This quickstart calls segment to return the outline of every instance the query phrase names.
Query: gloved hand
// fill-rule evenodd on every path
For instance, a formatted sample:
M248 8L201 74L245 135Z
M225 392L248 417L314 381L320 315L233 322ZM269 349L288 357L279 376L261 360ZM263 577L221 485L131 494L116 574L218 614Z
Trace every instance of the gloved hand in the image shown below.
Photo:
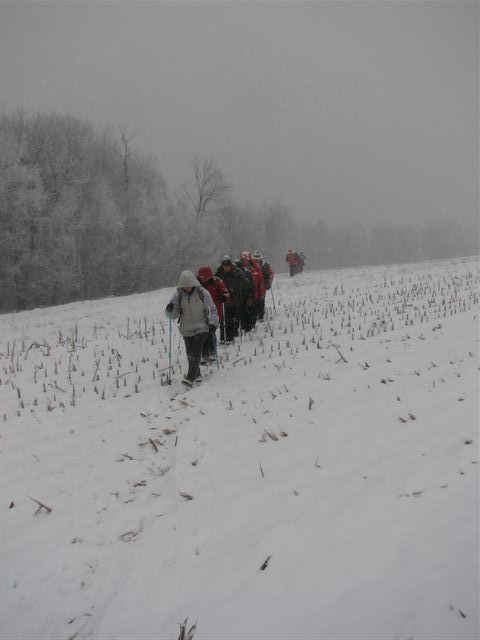
M172 312L174 308L174 306L172 302L171 302L167 304L166 309L167 312Z
M210 324L209 327L209 331L211 334L215 333L217 327L213 324Z

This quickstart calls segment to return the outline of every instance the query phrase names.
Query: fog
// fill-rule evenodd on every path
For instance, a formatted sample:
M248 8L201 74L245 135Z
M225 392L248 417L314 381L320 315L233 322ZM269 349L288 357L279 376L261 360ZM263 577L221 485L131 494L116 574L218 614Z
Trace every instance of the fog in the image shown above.
M68 113L99 125L121 126L133 136L132 142L139 151L154 155L170 190L175 191L190 176L193 156L211 156L234 187L233 198L257 205L277 197L300 219L368 223L407 223L441 217L456 220L472 231L478 227L478 2L199 2L54 2L2 1L2 107L8 111L20 106L30 111Z

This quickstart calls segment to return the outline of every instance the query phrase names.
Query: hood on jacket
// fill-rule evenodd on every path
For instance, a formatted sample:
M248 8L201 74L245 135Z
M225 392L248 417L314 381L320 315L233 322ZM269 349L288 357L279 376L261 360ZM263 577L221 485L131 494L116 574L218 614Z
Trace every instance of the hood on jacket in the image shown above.
M180 275L179 280L177 286L178 289L192 287L197 287L201 286L194 273L189 270L184 270Z
M214 276L212 269L208 266L204 266L199 268L197 273L197 277L201 284L203 285L213 278Z

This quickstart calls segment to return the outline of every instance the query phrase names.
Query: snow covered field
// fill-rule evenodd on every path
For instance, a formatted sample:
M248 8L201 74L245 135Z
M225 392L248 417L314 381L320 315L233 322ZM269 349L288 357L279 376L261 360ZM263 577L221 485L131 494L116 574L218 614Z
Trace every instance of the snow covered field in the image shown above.
M274 282L275 308L268 294L269 319L237 344L219 350L220 363L199 387L187 392L179 382L186 360L177 327L173 325L174 384L165 385L168 362L168 326L163 311L173 289L1 316L1 639L175 639L185 618L189 627L198 621L194 639L479 639L478 309L479 265L475 258L419 264L307 273L292 279L280 274Z

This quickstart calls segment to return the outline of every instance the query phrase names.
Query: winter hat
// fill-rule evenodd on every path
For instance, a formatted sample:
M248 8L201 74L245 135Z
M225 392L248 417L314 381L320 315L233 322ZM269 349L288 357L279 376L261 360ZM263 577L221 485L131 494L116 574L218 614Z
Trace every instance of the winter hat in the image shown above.
M221 260L221 264L232 265L233 263L231 257L228 255L224 255Z
M253 255L253 258L257 260L261 260L262 259L262 255L261 255L260 251L257 250Z
M201 286L199 282L193 272L189 270L184 270L180 275L177 287L178 289L192 287L197 287Z

